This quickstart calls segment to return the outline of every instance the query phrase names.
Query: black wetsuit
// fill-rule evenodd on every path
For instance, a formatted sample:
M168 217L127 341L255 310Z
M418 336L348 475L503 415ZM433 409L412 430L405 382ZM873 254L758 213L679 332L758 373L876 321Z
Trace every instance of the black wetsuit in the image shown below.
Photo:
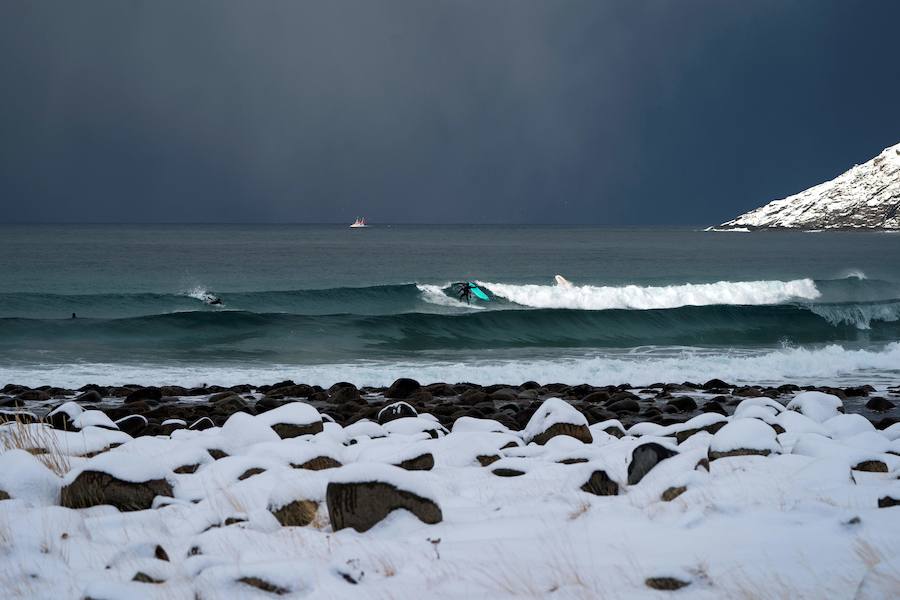
M465 300L468 305L470 303L471 295L471 288L470 284L466 283L459 283L460 288L458 294L460 301Z

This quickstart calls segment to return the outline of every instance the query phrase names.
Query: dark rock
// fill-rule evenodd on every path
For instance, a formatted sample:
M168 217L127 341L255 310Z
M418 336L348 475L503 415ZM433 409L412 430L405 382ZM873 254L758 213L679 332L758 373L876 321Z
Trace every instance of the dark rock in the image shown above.
M670 406L674 408L679 412L691 412L697 409L698 406L696 402L692 397L686 396L679 396L668 401L667 406Z
M472 406L488 399L488 394L481 390L475 389L468 389L459 396L459 402L460 404Z
M550 439L558 435L566 435L588 444L592 443L593 439L588 426L583 424L556 423L534 437L531 441L540 445L544 445Z
M900 499L890 496L886 496L878 499L878 508L887 508L896 506L900 506Z
M253 467L255 468L250 468L243 472L238 478L238 480L242 481L247 479L251 477L265 472L264 468Z
M892 402L883 397L877 396L868 400L865 406L869 409L874 411L881 412L895 408L896 405Z
M609 477L605 471L601 470L595 470L586 482L581 486L580 490L599 496L611 496L618 495L619 491L619 485Z
M502 477L514 477L521 476L526 473L517 469L499 467L492 470L491 473L497 476Z
M319 391L308 385L302 384L293 384L293 382L281 382L288 385L277 384L271 387L268 391L264 392L267 397L279 399L284 398L307 398Z
M672 501L685 492L688 489L684 486L673 487L675 486L667 488L662 494L661 497L662 501L668 502Z
M682 443L693 435L701 431L705 431L711 434L715 434L720 429L726 425L727 421L720 421L701 428L683 430L676 432L675 436L678 444Z
M889 471L887 464L885 462L878 460L866 460L855 465L852 470L868 472L885 473Z
M157 545L154 551L154 557L158 560L169 562L169 557L167 553L163 547L159 545Z
M318 509L318 503L311 500L303 499L298 499L276 509L269 509L282 526L295 526L299 527L309 525L314 519Z
M743 397L760 397L764 396L763 392L759 389L755 387L745 386L736 388L732 392L732 396Z
M607 409L616 413L636 413L640 411L640 406L637 401L631 398L628 398L610 403L607 407Z
M683 581L672 577L653 577L645 579L645 585L650 588L662 591L675 591L690 585L690 582Z
M728 383L727 383L720 379L711 379L703 384L701 387L705 390L718 389L729 389L735 387Z
M421 388L419 382L409 378L400 378L393 382L389 388L384 394L385 398L396 399L406 399L414 392Z
M334 531L350 527L360 532L367 531L393 511L399 509L406 509L426 524L434 524L443 520L441 508L432 500L399 488L389 483L377 481L345 483L330 482L327 487L326 494L329 517Z
M319 456L306 461L299 465L291 463L291 468L297 468L316 471L341 467L341 463L333 458L326 456Z
M638 445L632 452L631 460L628 467L628 485L635 485L661 461L675 456L677 452L654 442Z
M722 405L715 401L711 400L711 401L705 403L701 408L701 412L712 412L720 414L727 416L727 411Z
M162 393L160 389L156 387L147 387L143 388L139 388L130 392L125 398L124 402L127 403L138 401L159 401L162 397Z
M232 392L224 392L225 396L220 398L211 404L217 412L227 415L230 415L236 412L246 412L252 414L249 406L245 400L238 395Z
M155 579L143 572L139 571L133 576L132 581L136 582L152 584L160 584L165 583L165 580Z
M329 390L329 398L330 402L337 404L352 402L357 402L361 400L361 396L359 391L355 385L346 383L338 387L332 386Z
M386 406L379 411L377 415L377 422L382 425L388 422L401 418L418 416L417 412L408 402L396 402Z
M137 414L127 416L116 421L115 422L119 429L120 430L134 437L138 437L146 427L148 422L146 418Z
M258 577L242 577L236 581L272 594L281 595L287 594L291 591Z
M869 396L870 391L876 391L870 386L861 386L859 387L852 387L844 388L844 392L846 396L851 397L865 397Z
M308 424L292 424L278 423L271 425L272 428L282 439L293 438L305 435L313 435L322 432L324 428L322 421L315 421Z
M537 382L533 381L527 381L522 384L518 387L522 390L535 390L540 388L540 386Z
M16 395L16 399L27 401L46 401L51 399L51 397L47 392L40 390L34 389L24 391Z
M103 505L111 505L122 511L142 510L151 508L153 500L156 496L172 497L172 486L164 479L156 479L137 483L120 480L107 473L87 470L79 474L72 483L62 488L60 496L60 504L65 507L75 509Z
M480 455L476 456L476 459L483 468L490 465L502 458L498 455L494 454L495 455Z
M412 471L421 470L427 471L432 469L434 466L434 456L430 453L425 453L419 456L405 460L396 465L401 468Z
M505 388L494 391L488 395L492 400L499 401L507 402L516 401L518 398L519 392L510 388Z
M434 383L424 387L424 389L430 392L433 396L442 397L455 397L458 393L454 387L446 383Z
M754 455L761 456L768 456L772 452L767 449L762 450L745 448L743 449L737 449L724 452L712 451L710 450L708 454L708 458L710 462L722 458L741 456L750 456Z
M98 391L91 389L77 396L74 400L82 403L86 402L91 403L102 402L103 399L101 395Z
M582 399L583 402L588 403L602 403L607 402L610 398L609 392L604 391L595 391L591 393L586 395Z

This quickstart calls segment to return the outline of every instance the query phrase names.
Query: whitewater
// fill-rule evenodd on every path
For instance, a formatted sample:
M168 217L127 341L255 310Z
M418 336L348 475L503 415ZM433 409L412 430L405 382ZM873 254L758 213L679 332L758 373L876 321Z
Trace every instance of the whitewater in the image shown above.
M686 284L666 286L647 286L629 285L620 287L604 286L516 285L478 281L479 285L488 288L495 294L523 306L539 308L563 308L585 310L629 309L636 310L675 308L683 306L726 305L758 305L777 304L792 300L814 300L822 296L813 280L806 278L792 281L722 281L704 284Z

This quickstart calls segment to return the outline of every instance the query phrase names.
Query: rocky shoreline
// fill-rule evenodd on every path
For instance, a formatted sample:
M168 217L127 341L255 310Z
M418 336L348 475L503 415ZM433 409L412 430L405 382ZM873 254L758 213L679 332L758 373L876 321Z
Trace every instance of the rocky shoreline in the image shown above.
M900 421L900 386L879 390L870 385L842 388L786 384L778 386L738 385L715 379L702 383L656 383L646 386L621 385L600 387L557 383L542 384L532 381L518 385L498 384L483 386L470 383L435 383L422 385L414 379L400 378L387 388L359 387L347 382L338 382L327 389L288 380L266 385L207 386L201 387L120 385L116 386L85 385L75 390L46 386L31 388L10 383L0 389L0 420L40 420L65 402L74 401L84 410L100 410L130 435L168 435L178 428L201 429L221 425L237 411L257 415L297 400L309 404L343 427L367 418L380 424L395 418L427 412L448 430L460 416L494 420L514 431L524 428L543 401L554 396L567 401L592 424L614 419L627 428L642 421L666 426L685 422L702 413L717 413L728 417L745 398L769 398L784 404L799 391L818 391L836 396L844 402L844 411L864 415L879 430ZM59 428L71 427L66 414L58 412L47 421ZM397 412L381 411L398 400L404 403Z
M900 389L737 386L721 381L641 386L428 384L404 378L385 388L361 388L345 382L325 388L285 381L271 385L223 387L84 386L81 390L3 386L0 413L0 587L3 597L127 599L134 598L419 597L423 588L440 597L647 597L686 588L693 597L854 597L865 600L890 596L900 578L900 424L896 410Z

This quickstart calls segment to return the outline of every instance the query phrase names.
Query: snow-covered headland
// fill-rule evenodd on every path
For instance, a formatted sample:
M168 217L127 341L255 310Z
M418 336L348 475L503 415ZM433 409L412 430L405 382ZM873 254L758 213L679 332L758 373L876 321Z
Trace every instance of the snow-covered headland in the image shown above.
M749 231L763 229L799 229L803 230L858 229L900 230L900 143L885 149L877 156L863 164L857 165L830 181L817 185L798 194L774 201L744 214L713 229L724 230Z
M84 389L76 400L57 390L3 389L15 395L0 416L0 589L4 598L178 599L307 597L312 598L667 598L889 598L900 594L900 423L893 417L874 422L859 412L890 414L899 390L736 387L721 381L636 388L524 384L520 386L423 386L404 378L385 390L362 390L340 383L328 390L293 384L216 391L149 388Z

